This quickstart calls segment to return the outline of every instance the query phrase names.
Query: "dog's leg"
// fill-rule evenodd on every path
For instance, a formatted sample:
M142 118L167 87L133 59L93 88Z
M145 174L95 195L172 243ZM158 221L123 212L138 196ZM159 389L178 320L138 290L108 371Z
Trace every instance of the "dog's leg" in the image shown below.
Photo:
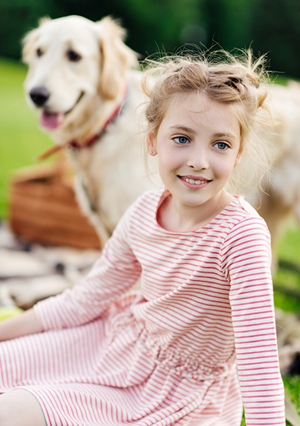
M91 199L89 188L85 177L82 170L77 166L77 172L75 176L75 180L74 184L76 197L82 211L86 215L90 222L95 228L100 240L101 245L102 247L111 235L111 232L105 217L96 205L95 201Z
M287 217L292 213L291 208L285 205L282 200L280 200L279 196L272 192L272 190L268 190L268 194L265 193L261 195L259 207L258 205L257 209L258 213L265 219L271 235L272 257L272 269L274 273L277 268L278 264L277 251L278 242L282 234Z

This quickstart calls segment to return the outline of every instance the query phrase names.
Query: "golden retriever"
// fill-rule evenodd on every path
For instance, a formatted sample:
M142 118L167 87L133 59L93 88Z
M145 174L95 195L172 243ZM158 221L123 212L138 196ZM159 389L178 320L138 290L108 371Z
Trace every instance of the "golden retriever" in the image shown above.
M137 55L122 42L126 31L108 16L96 23L79 16L69 16L52 20L42 19L38 28L31 31L24 37L23 60L29 67L25 83L25 92L29 104L40 111L40 125L42 129L49 132L57 145L65 148L76 173L75 187L77 198L82 209L97 229L100 239L104 243L114 228L127 207L143 192L153 186L160 185L158 178L149 179L148 172L144 166L143 145L144 131L141 111L145 98L141 88L142 73L134 68L138 68Z
M153 180L148 180L141 153L144 135L141 106L145 100L141 87L142 72L133 69L138 67L137 56L124 42L125 30L108 16L96 23L76 15L51 20L43 19L38 27L24 37L23 58L29 69L25 84L26 93L29 104L40 111L40 125L44 130L49 131L57 145L66 147L75 168L77 177L76 192L80 205L97 229L102 242L106 240L127 207L138 195L153 185ZM269 85L271 108L278 123L276 128L277 136L272 132L265 133L263 137L272 138L274 153L279 153L271 175L271 182L266 184L256 201L260 213L265 219L270 229L274 247L282 222L293 211L300 222L300 127L300 89L292 84L287 87ZM155 187L161 186L158 179Z

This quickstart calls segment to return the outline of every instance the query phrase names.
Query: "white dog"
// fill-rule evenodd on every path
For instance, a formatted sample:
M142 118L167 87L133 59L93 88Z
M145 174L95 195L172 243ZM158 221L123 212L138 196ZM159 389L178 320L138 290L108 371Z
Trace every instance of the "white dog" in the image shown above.
M40 111L40 126L45 130L50 132L57 145L65 148L75 168L76 174L76 194L82 209L88 216L97 229L101 242L105 242L127 207L143 192L153 186L160 185L158 178L149 179L148 172L143 164L143 145L144 131L141 112L146 99L141 89L141 72L132 68L138 68L137 55L123 43L125 32L115 21L107 17L96 23L79 16L70 16L53 20L42 19L38 28L28 33L24 39L23 60L30 66L25 83L25 90L29 104Z
M95 23L77 15L51 20L42 20L39 27L28 33L24 40L23 58L30 68L25 83L25 89L29 103L40 111L40 125L51 134L57 145L66 148L76 169L77 180L76 191L81 207L95 225L103 243L112 231L126 208L139 194L154 184L147 179L141 155L144 135L144 129L140 127L144 97L141 87L141 72L131 69L137 67L136 54L123 43L124 31L115 21L107 17ZM278 123L276 136L270 132L264 136L272 139L275 152L279 153L271 177L271 183L266 185L259 197L260 213L268 223L275 245L281 222L293 211L300 222L300 125L300 88L291 86L283 87L273 85L269 87L271 108Z

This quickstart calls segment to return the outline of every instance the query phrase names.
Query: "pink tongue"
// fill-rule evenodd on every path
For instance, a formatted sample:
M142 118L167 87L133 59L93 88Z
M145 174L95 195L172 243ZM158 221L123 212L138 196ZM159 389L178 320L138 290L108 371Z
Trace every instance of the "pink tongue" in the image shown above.
M47 129L54 129L58 127L62 122L64 118L64 113L48 113L44 111L43 111L40 117L40 125Z

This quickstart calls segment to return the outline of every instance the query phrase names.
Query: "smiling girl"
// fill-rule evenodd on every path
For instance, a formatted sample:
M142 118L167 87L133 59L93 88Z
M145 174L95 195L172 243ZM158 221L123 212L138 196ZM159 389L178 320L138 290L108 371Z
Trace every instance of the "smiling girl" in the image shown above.
M151 155L158 155L160 175L166 187L172 195L165 202L159 213L166 229L181 231L189 231L197 229L204 225L220 212L234 197L225 190L227 182L238 160L242 150L239 121L228 108L221 104L212 100L204 93L192 93L188 95L178 95L166 113L157 133L151 132L148 139Z
M149 128L147 142L150 155L157 156L159 170L165 190L145 193L128 209L92 270L82 283L56 297L40 302L24 314L0 324L0 392L0 424L14 426L126 425L239 426L244 405L247 426L268 425L285 426L283 385L279 371L270 265L270 238L265 222L243 198L228 190L234 174L238 181L252 152L262 161L265 145L254 132L259 111L264 108L265 94L260 91L259 65L237 60L227 55L227 61L217 64L202 60L180 58L170 59L147 72L146 79L155 73L156 83L148 92L150 101L146 111ZM139 278L141 283L141 292L127 292Z

